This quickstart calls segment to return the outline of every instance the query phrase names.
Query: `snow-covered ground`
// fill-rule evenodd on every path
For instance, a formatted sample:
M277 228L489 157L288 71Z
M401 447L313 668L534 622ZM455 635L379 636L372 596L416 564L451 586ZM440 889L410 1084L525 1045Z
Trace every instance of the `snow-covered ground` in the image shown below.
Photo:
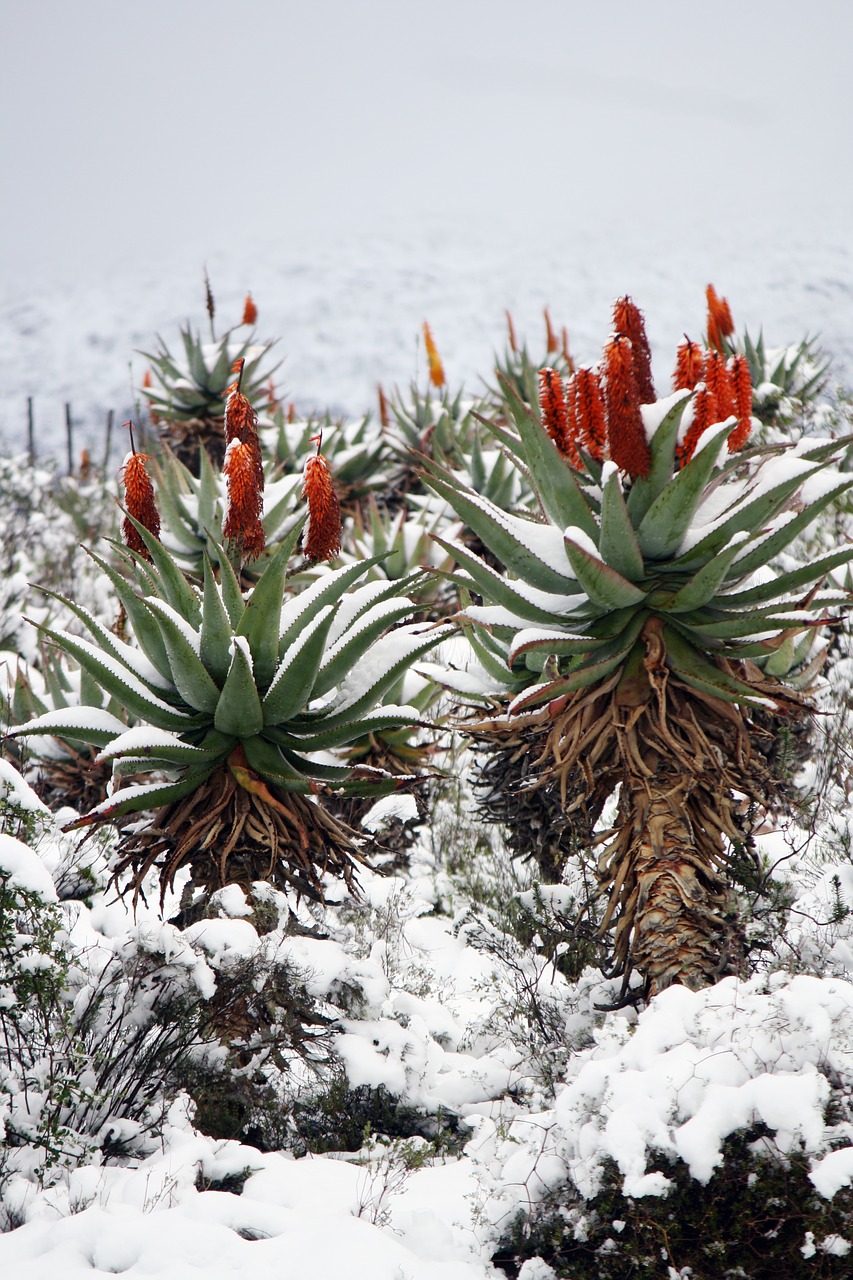
M763 331L770 345L785 345L815 334L832 357L839 378L853 367L853 248L845 229L828 227L820 239L789 230L769 244L762 219L746 215L739 233L686 225L674 240L668 220L660 232L653 224L589 228L551 237L522 239L498 218L485 228L414 228L410 234L353 233L328 240L303 233L301 245L261 240L233 251L165 258L156 264L131 260L101 279L81 276L61 287L46 278L0 291L0 436L13 451L24 447L28 396L33 395L37 445L44 454L65 457L65 402L72 403L77 447L98 447L110 407L119 423L135 413L135 391L147 363L138 350L153 350L157 333L174 348L181 322L204 328L203 268L206 262L216 297L220 329L240 320L246 290L251 290L259 309L258 335L277 339L284 363L278 377L286 395L303 411L329 409L352 416L376 407L376 385L404 386L425 367L418 341L424 318L431 324L451 385L475 389L506 341L505 308L534 351L544 350L543 308L548 305L555 324L567 326L572 352L583 362L598 359L614 298L629 291L646 313L659 394L668 390L676 348L685 330L698 339L704 324L704 288L709 281L729 298L739 330Z

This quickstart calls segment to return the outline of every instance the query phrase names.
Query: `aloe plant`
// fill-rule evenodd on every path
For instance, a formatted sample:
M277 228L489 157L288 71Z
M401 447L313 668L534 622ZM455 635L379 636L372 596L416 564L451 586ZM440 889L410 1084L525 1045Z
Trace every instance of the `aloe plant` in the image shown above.
M139 389L145 398L153 421L159 426L165 441L177 456L191 468L197 469L200 449L207 449L216 464L221 464L224 451L223 422L225 402L235 360L244 359L243 391L263 414L274 407L269 388L270 380L281 363L268 360L274 342L258 343L253 333L244 338L231 329L220 338L206 341L188 325L180 330L183 355L175 355L158 334L158 347L152 352L140 352L150 361L150 370Z
M588 840L607 803L618 794L617 814L597 865L605 931L613 926L613 973L641 972L651 993L675 981L699 987L738 963L728 868L732 851L744 848L748 835L738 814L741 796L763 805L773 782L757 744L769 711L783 720L801 715L826 646L814 640L829 611L847 609L850 593L832 584L831 575L853 560L853 546L844 546L798 566L783 557L796 539L852 481L834 471L839 446L806 438L796 444L729 453L726 442L744 433L734 417L708 426L689 459L683 449L699 387L641 407L633 373L619 364L632 345L619 335L609 345L603 369L608 435L603 456L594 457L595 435L576 422L569 457L549 416L504 382L505 410L492 430L537 490L540 516L511 515L461 483L457 474L433 462L425 463L426 483L452 506L504 569L498 570L460 541L437 539L458 560L454 581L484 603L469 603L459 613L486 677L484 699L493 710L472 729L508 753L525 754L526 786L558 791L561 810L576 817ZM620 469L606 453L628 459ZM782 556L780 572L766 570Z
M382 700L414 659L436 645L449 628L408 622L415 606L403 593L416 579L357 587L371 568L370 560L330 571L298 595L286 594L286 566L301 529L298 523L273 556L246 599L226 556L218 550L219 580L205 551L201 588L188 579L168 550L139 521L133 521L151 560L117 547L127 577L105 560L93 555L121 600L139 648L122 641L72 600L65 602L90 634L88 639L44 625L42 633L134 718L130 729L111 711L82 706L33 718L16 730L16 736L66 736L99 748L98 760L113 763L115 791L71 826L82 827L156 810L154 823L124 827L117 874L130 869L136 894L150 869L158 865L163 895L181 866L190 864L193 884L205 892L220 884L267 879L320 897L324 872L340 876L352 888L355 866L364 856L359 840L323 807L323 794L381 795L400 786L400 779L380 769L336 761L332 754L366 734L421 723L421 714L411 706L387 705Z
M800 418L803 409L817 397L825 385L831 361L819 349L814 339L806 338L797 344L779 349L767 349L762 331L754 343L746 329L743 336L742 350L748 360L754 393L754 413L762 423L773 425L781 421Z

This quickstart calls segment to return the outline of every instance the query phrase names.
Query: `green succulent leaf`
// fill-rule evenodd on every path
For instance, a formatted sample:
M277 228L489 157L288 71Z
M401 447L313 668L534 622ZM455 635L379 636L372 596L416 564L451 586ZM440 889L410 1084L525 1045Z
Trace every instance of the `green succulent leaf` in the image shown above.
M577 582L566 573L556 568L551 561L556 559L556 530L551 526L507 514L482 497L460 487L449 473L444 474L431 462L424 477L425 483L443 497L484 543L511 572L532 586L547 591L569 594L577 592ZM543 557L550 552L549 560Z
M151 760L173 764L188 764L199 767L216 764L224 761L235 742L234 738L212 731L207 734L199 745L192 745L174 734L141 725L128 729L122 728L122 733L105 745L98 758L105 761L131 755L139 758L147 764Z
M748 587L740 592L727 594L720 599L727 607L749 607L780 598L799 588L808 587L822 580L828 573L853 561L853 542L845 547L821 557L799 568L782 574L770 581ZM742 567L742 562L737 563L738 572Z
M210 540L215 551L220 574L220 584L223 602L232 626L236 630L240 625L246 608L239 582L229 559L221 545Z
M198 719L182 712L153 694L130 670L110 654L103 653L92 644L67 632L40 626L39 630L48 637L64 652L77 660L98 682L110 694L135 717L144 720L158 728L174 730L191 729Z
M206 551L203 556L204 581L202 605L202 619L199 654L201 661L217 685L222 685L228 673L231 659L230 648L233 631L230 619L215 579L212 565Z
M283 754L276 744L260 737L245 740L243 746L248 764L264 779L279 789L290 792L310 793L315 789L311 779L295 767ZM238 773L232 769L238 777Z
M645 569L642 552L633 527L622 491L618 470L611 466L605 469L605 476L603 484L598 545L601 558L610 566L628 580L634 582L644 577Z
M151 563L158 576L160 589L156 594L160 595L192 625L197 627L202 619L198 595L186 578L183 572L163 544L130 514L126 513L129 520L140 534L151 557Z
M669 406L653 435L650 444L652 463L647 477L639 477L634 482L627 500L627 508L633 528L637 528L651 505L671 482L674 473L676 444L681 423L685 410L692 398L693 392L685 390L677 392L665 401L659 401L655 407L659 412L662 403Z
M752 686L723 670L700 654L699 650L669 625L665 630L667 662L682 680L694 687L728 702L753 705L766 705L768 699L758 694Z
M266 725L279 725L289 720L306 706L313 694L318 671L324 655L327 636L335 615L335 606L326 606L314 617L287 651L276 671L267 693L262 702L264 721Z
M842 493L847 491L853 484L853 478L844 480L788 520L788 512L784 512L785 520L777 529L757 542L754 549L742 556L738 562L738 571L746 575L769 563L790 545L799 534L809 527L821 512Z
M709 429L700 440L700 444L693 456L649 506L637 528L637 536L645 558L653 560L667 560L676 552L704 495L704 491L716 465L723 445L734 424L734 419L730 419Z
M279 546L254 588L237 629L237 635L246 637L252 654L256 682L259 689L266 690L273 679L279 659L279 626L288 561L296 544L300 529L298 524Z
M760 485L753 486L759 491L752 497L752 485L742 499L733 505L727 518L716 523L711 532L682 554L674 563L678 567L691 567L704 562L727 544L734 535L744 531L753 532L762 528L785 507L806 480L830 463L826 462L821 464L804 464L804 469L793 475L786 474L782 480L768 489ZM766 563L763 557L757 563ZM760 478L761 469L755 475Z
M263 711L254 676L248 642L245 637L235 637L232 649L231 665L216 707L214 717L214 726L221 733L245 740L261 732L264 722Z
M578 582L593 604L599 609L608 610L625 608L643 602L647 596L647 591L630 581L587 549L572 535L580 531L568 528L564 535L566 553Z
M134 812L156 809L181 799L195 791L213 772L212 767L199 771L191 770L175 781L131 785L96 806L84 816L64 827L63 831L70 831Z
M748 535L735 535L730 545L700 568L672 597L666 605L660 607L672 613L681 613L694 610L707 604L716 597Z
M395 683L414 661L452 633L453 626L431 626L425 634L422 623L400 628L374 643L365 662L361 664L350 680L341 686L339 697L333 708L308 712L290 725L290 731L297 734L330 730L360 720Z
M595 538L597 530L593 513L567 461L561 454L532 409L523 401L514 386L505 377L498 376L505 392L507 403L522 444L523 456L547 516L559 527L573 525L580 528L589 536Z
M313 697L321 697L343 681L377 639L393 625L411 616L415 608L410 600L392 598L380 601L353 621L344 634L324 655L313 688Z
M195 711L212 714L219 700L220 692L197 652L198 632L189 626L181 616L163 601L149 597L145 603L159 623L169 658L174 685L184 702Z
M115 658L154 693L160 694L171 692L172 684L167 675L161 675L157 669L147 663L145 656L138 650L120 640L115 633L108 629L86 609L74 601L46 588L42 588L43 593L63 604L82 621L96 641L101 650Z
M87 554L99 566L109 579L127 615L131 627L141 649L160 675L170 679L171 671L168 657L159 627L129 582L110 565L88 549Z
M301 631L324 606L340 602L351 586L373 566L382 560L383 556L375 556L322 575L317 581L298 595L289 599L281 610L278 646L279 657L283 657ZM393 584L389 584L389 591L397 590Z
M524 584L507 579L461 543L436 535L432 535L435 541L447 550L470 575L468 579L457 574L447 574L448 579L469 588L473 587L485 598L503 606L518 616L532 622L548 623L553 621L554 614L560 612L561 599L552 595L539 604L532 599L529 588ZM565 597L566 605L573 597Z
M331 749L339 747L373 733L379 733L404 727L422 726L429 725L415 708L407 705L400 707L384 707L376 712L339 724L332 728L323 728L321 723L314 732L292 733L288 735L287 745L299 750L308 751Z
M126 725L105 710L98 710L94 716L92 707L61 707L51 710L47 710L11 731L9 737L43 736L47 735L61 739L70 737L77 741L100 747L106 746L126 730Z

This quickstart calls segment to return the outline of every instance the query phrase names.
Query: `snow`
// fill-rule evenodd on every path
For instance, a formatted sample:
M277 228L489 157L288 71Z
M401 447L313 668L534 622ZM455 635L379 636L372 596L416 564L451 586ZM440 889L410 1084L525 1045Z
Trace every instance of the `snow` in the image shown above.
M63 732L72 736L75 730L83 733L90 731L120 735L125 734L126 726L116 716L102 708L79 706L73 706L49 711L21 725L18 732L24 736L31 733L40 733L53 730L59 733Z
M0 877L14 887L36 894L46 902L56 902L57 896L52 877L37 854L19 840L5 833L0 833Z
M380 798L361 819L361 826L371 832L380 831L392 821L406 822L416 819L418 815L418 809L416 799L411 795L406 793L397 795L393 794Z

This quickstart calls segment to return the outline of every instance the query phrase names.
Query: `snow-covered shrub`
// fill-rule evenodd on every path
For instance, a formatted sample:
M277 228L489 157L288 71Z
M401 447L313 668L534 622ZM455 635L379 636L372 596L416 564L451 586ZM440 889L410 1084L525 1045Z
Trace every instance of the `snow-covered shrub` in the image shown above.
M559 1275L658 1275L662 1264L695 1267L695 1274L763 1276L766 1261L795 1263L809 1231L816 1242L832 1236L853 1240L853 1114L849 1105L853 1072L853 985L845 981L778 975L743 983L731 978L697 994L675 987L662 994L636 1019L610 1014L595 1032L595 1045L575 1055L548 1111L521 1117L495 1138L496 1197L492 1208L505 1207L511 1227L501 1248L542 1255L546 1238ZM743 1274L726 1270L752 1240L753 1253L738 1258Z

